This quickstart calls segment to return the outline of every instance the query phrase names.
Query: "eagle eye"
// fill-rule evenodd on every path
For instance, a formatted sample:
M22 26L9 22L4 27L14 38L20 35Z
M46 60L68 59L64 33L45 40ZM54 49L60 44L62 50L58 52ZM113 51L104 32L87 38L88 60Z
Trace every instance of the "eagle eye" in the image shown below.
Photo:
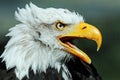
M64 30L66 26L67 25L61 22L57 22L55 26L56 28L56 29L60 30Z

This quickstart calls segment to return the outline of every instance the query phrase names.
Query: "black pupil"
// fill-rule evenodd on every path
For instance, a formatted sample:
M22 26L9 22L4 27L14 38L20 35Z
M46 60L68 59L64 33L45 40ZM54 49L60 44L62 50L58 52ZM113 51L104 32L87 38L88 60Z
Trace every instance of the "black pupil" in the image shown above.
M63 24L59 23L59 27L63 27Z

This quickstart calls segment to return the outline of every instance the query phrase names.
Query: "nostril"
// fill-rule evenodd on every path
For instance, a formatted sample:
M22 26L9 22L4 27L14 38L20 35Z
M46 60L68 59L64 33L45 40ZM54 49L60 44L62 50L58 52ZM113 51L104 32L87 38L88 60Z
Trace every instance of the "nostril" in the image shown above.
M85 26L81 29L84 29L88 27Z

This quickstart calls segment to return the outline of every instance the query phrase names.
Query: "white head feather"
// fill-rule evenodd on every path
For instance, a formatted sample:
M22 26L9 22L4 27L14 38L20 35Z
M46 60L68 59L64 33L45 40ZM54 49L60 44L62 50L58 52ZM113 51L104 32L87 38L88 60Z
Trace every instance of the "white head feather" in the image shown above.
M26 5L26 8L18 9L18 12L15 12L16 19L22 23L18 24L14 27L9 30L10 32L6 35L8 36L12 37L11 38L7 44L5 48L5 50L1 56L6 63L7 70L12 68L15 67L15 71L18 78L21 79L25 76L28 76L28 72L31 67L35 74L37 70L41 71L45 71L48 67L49 66L57 68L59 68L60 62L63 59L67 56L67 58L70 58L70 55L66 52L60 49L63 49L63 45L62 47L58 42L56 38L57 36L64 33L63 31L59 31L54 28L53 29L53 24L59 20L64 22L65 23L69 24L74 25L82 21L83 23L83 17L78 14L77 14L74 12L70 12L69 10L65 9L45 8L47 9L40 8L31 3L30 2L30 6Z

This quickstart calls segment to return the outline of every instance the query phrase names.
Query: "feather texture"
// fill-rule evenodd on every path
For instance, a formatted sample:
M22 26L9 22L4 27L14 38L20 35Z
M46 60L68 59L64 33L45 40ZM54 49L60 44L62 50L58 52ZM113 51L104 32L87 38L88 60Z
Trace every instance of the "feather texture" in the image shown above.
M63 50L63 46L61 46L56 38L59 35L66 33L65 31L61 31L55 30L54 25L57 21L61 21L67 24L72 25L74 25L80 22L84 22L83 17L77 13L73 12L68 11L70 10L58 8L60 9L52 8L45 8L47 9L40 8L35 5L31 3L28 5L26 5L26 8L21 8L23 9L18 8L18 11L15 12L16 19L21 23L19 24L18 24L14 27L10 29L8 34L5 36L9 36L11 38L10 39L5 47L5 49L2 55L1 54L2 62L6 62L5 63L1 63L1 65L5 65L8 71L7 71L1 67L0 68L0 76L2 75L4 77L0 77L0 79L1 80L78 80L74 77L76 76L81 79L83 80L84 77L88 77L84 79L85 80L92 80L91 77L95 77L97 76L95 72L94 74L93 71L95 71L93 66L91 65L87 65L80 61L82 63L79 65L83 65L83 67L79 70L76 66L76 62L68 61L74 56L72 55L71 55L67 52ZM99 80L100 79L94 78L95 80ZM83 70L82 72L82 68L86 71L84 72ZM73 66L71 68L71 65L75 65ZM70 28L72 26L69 26L69 27ZM72 74L73 76L70 75ZM70 73L69 71L70 69Z

